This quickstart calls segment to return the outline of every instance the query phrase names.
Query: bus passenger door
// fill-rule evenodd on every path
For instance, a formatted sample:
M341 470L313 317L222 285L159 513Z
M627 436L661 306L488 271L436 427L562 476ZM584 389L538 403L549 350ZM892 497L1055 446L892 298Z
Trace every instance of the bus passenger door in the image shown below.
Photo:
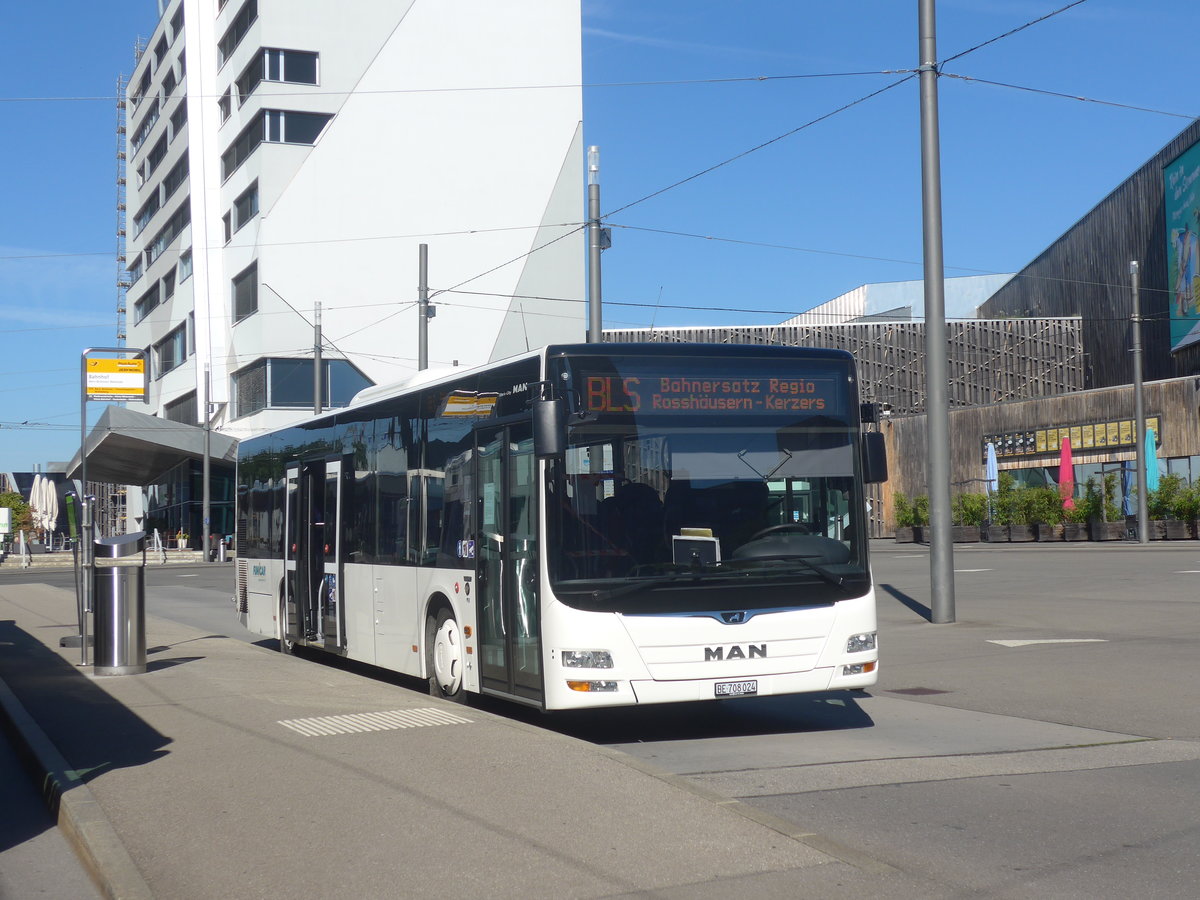
M481 681L485 689L538 701L542 693L538 568L536 468L530 425L522 424L504 428L481 431L478 438L476 494L479 535L476 542L478 619Z
M280 637L284 640L293 640L302 636L300 626L302 604L299 595L301 581L298 577L298 571L301 498L300 493L300 464L289 464L284 472L286 481L284 528L284 550L285 570L282 601L280 613Z
M320 621L320 635L325 649L337 651L345 647L341 598L343 589L341 577L341 524L343 517L342 460L330 460L324 465L324 484L319 486L324 494L322 506L324 513L324 520L318 540L314 541L314 554L321 559L318 606Z

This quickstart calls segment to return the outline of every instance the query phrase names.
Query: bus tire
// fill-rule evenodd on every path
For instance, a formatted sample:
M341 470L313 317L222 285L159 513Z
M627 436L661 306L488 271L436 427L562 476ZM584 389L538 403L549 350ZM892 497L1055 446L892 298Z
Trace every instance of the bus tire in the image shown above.
M427 664L429 691L432 696L460 703L465 703L465 692L463 686L463 671L465 663L461 631L451 610L443 606L427 618L426 625Z
M279 607L278 622L279 646L280 652L285 655L293 655L295 647L295 642L287 638L287 603L286 596L281 592Z

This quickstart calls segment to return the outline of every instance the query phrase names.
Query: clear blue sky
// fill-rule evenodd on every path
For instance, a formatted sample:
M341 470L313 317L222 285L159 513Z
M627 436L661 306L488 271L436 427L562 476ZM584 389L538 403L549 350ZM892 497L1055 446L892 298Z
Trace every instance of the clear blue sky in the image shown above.
M613 248L604 254L605 326L773 323L864 283L921 277L918 93L915 79L641 203L639 199L790 132L902 77L903 73L811 78L784 77L913 69L917 63L916 0L845 0L836 4L794 0L583 0L585 141L602 147L602 206L614 225ZM0 67L6 139L1 145L5 213L0 219L0 328L5 338L0 380L0 470L20 470L72 456L79 444L79 355L84 348L115 343L115 87L118 74L132 71L134 38L151 33L157 18L155 0L47 0L37 4L4 3L0 18L4 44ZM1160 112L1141 111L950 78L940 79L946 274L1012 272L1022 267L1188 124L1200 111L1199 4L1161 0L1088 0L1081 5L946 64L945 72ZM938 50L943 60L1065 6L1068 0L938 0Z

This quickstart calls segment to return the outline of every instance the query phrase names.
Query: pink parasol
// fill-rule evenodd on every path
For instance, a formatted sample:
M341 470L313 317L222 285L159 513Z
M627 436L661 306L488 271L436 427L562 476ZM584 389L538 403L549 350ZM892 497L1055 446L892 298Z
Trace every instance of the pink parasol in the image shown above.
M1069 438L1062 438L1059 472L1059 491L1064 509L1074 509L1075 505L1073 500L1074 488L1074 475L1071 446Z

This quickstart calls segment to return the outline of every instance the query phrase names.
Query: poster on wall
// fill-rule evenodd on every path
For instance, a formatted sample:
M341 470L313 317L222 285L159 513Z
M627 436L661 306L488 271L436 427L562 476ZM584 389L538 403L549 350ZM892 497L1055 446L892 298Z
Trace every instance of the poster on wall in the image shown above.
M1200 230L1200 143L1196 143L1164 168L1165 203L1168 273L1168 284L1172 351L1200 341Z

